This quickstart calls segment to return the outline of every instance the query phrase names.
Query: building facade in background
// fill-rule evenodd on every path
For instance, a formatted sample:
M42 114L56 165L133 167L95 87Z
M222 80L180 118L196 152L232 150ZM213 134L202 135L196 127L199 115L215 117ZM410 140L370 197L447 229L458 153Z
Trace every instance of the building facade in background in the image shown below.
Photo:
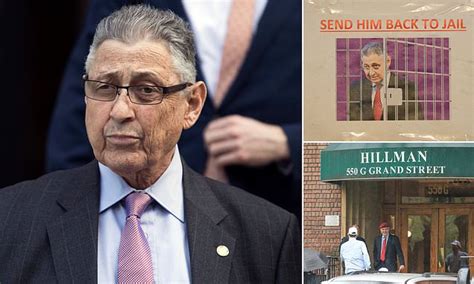
M400 237L408 272L445 272L445 257L451 252L451 242L458 239L464 250L472 256L474 248L474 162L474 145L458 143L353 143L327 144L305 143L304 148L304 223L304 246L334 257L339 255L339 242L351 224L360 224L360 235L366 239L370 255L373 250L373 241L379 233L378 224L383 221L390 222L393 233ZM471 262L471 272L474 267Z

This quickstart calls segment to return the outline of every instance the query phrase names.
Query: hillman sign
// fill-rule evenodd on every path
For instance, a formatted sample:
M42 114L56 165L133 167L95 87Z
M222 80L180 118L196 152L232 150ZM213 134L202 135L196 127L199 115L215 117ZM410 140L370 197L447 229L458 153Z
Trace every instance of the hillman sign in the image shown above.
M460 143L428 143L424 144L404 143L343 143L330 145L321 153L321 181L332 181L356 179L419 178L474 178L474 144Z

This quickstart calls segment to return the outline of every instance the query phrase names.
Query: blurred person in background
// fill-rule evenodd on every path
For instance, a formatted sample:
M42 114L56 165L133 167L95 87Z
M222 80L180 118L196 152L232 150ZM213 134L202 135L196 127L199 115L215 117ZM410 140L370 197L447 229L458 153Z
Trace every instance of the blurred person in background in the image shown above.
M206 81L209 97L206 101L200 118L192 129L184 131L179 142L180 152L191 168L212 178L235 185L274 203L301 217L301 17L301 2L284 0L198 1L155 0L145 2L153 6L171 10L190 23L195 35L198 57L198 80ZM101 18L124 5L139 1L126 1L92 0L83 30L69 60L51 121L47 145L47 171L70 168L85 164L94 157L84 129L84 107L81 77L83 70L82 60L86 57L96 25Z
M452 252L446 256L445 264L446 272L447 272L457 273L461 267L468 267L468 263L466 259L461 258L461 256L467 256L469 255L465 252L461 251L461 243L457 240L455 240L451 242Z

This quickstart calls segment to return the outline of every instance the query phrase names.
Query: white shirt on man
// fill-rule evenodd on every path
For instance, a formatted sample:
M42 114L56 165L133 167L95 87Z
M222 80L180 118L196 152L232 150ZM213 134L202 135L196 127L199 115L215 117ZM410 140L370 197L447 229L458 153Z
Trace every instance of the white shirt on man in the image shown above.
M151 186L145 190L154 200L144 212L141 217L141 225L149 244L152 258L155 283L191 283L190 262L188 242L186 231L182 180L183 170L179 152L176 146L172 161L161 177ZM98 283L117 283L118 268L118 255L121 235L126 219L126 214L123 200L130 193L134 191L125 181L106 166L99 163L100 178L100 197L98 243Z
M183 0L182 2L192 27L194 33L197 52L200 62L200 66L206 81L206 85L211 95L215 94L219 77L221 61L227 29L227 23L232 3L232 0ZM256 0L253 25L253 31L255 32L259 21L265 9L268 0Z
M341 245L340 251L341 261L343 261L345 266L345 274L353 273L353 272L369 270L371 266L370 258L367 249L366 244L362 241L356 240L356 237L349 237L349 240Z

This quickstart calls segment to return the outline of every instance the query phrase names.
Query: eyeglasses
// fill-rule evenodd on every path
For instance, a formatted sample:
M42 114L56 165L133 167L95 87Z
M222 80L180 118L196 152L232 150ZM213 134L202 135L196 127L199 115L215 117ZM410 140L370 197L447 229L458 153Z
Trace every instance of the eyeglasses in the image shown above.
M127 95L132 103L144 105L149 105L160 104L165 96L178 92L194 84L191 83L184 83L172 86L165 87L161 86L149 85L121 86L105 82L94 80L89 80L86 74L83 76L85 93L86 97L94 100L107 102L115 100L120 94L120 89L124 89L127 91Z

